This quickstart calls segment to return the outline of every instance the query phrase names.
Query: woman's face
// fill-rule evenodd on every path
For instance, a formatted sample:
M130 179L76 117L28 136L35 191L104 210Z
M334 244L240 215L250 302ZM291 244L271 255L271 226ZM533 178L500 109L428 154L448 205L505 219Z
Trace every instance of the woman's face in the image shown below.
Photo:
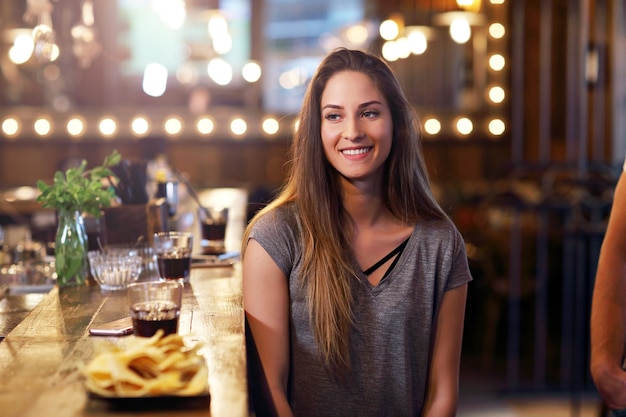
M357 71L343 71L332 76L328 81L321 97L321 133L325 154L331 165L347 180L351 182L373 181L376 185L382 177L382 167L391 150L393 126L391 113L387 101L369 76Z

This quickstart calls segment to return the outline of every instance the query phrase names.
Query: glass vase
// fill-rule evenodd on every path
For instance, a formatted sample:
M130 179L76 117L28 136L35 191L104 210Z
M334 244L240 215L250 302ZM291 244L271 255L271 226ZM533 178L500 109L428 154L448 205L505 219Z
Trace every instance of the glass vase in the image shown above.
M85 284L88 275L87 238L83 217L79 211L67 211L63 210L58 212L58 218L57 231L55 243L55 265L57 277L57 284L61 287Z

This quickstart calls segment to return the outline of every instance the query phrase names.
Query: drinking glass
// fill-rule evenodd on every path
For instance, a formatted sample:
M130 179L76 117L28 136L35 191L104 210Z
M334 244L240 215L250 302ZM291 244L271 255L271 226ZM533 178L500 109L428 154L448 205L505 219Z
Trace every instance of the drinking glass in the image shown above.
M163 329L164 335L177 333L181 306L182 302L183 284L177 281L157 281L134 283L127 285L127 294L133 326L133 332L136 336L147 337L153 336L159 329Z
M179 280L183 282L188 282L190 276L191 264L192 246L193 238L191 233L179 232L163 232L155 233L153 237L153 247L156 254L159 273L161 280Z
M202 254L207 255L220 255L226 252L225 245L226 228L228 220L228 208L218 207L200 207L198 210L198 218L201 230L201 240L200 245L202 250Z

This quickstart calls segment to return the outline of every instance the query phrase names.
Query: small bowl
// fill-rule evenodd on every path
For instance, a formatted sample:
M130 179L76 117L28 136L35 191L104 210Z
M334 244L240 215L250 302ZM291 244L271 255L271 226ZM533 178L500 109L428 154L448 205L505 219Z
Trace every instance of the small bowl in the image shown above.
M88 255L91 273L102 289L112 291L125 289L127 285L137 281L141 273L143 260L141 256L135 255L124 256L124 255L102 253L98 251L89 251Z

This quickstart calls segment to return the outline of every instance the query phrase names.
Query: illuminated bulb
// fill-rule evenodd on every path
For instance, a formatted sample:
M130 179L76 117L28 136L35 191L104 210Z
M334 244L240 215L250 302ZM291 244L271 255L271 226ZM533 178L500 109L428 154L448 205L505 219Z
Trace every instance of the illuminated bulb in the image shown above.
M505 59L502 55L498 54L495 54L490 57L489 61L489 65L492 70L496 71L500 71L504 68L505 64Z
M505 28L502 24L498 23L494 23L489 26L489 35L495 39L500 39L504 37L506 32Z
M113 118L107 117L101 120L98 125L98 129L101 135L107 138L112 137L116 133L117 129L117 122Z
M183 124L182 126L182 121L177 117L170 117L165 121L164 125L164 129L169 135L174 136L180 134L182 130Z
M411 53L411 50L409 42L407 38L405 37L400 37L395 41L396 43L397 50L398 54L398 58L403 59L405 59L409 57Z
M488 128L490 133L496 136L499 136L503 134L505 130L505 124L503 120L499 119L494 119L489 122Z
M242 71L242 75L245 81L252 83L258 81L260 78L262 73L261 68L259 64L255 62L248 62L243 66Z
M197 122L196 127L197 130L199 134L207 135L214 131L214 123L210 118L206 117L202 118L200 118Z
M2 131L7 137L11 137L15 136L19 133L20 129L20 124L19 122L16 118L10 117L3 121L2 126L1 124Z
M441 130L441 125L440 121L434 118L429 118L431 119L426 120L424 124L424 129L428 134L433 135L438 134Z
M143 91L148 95L154 97L159 97L163 95L166 89L168 74L167 68L163 65L158 63L150 63L145 67L142 85Z
M420 31L412 31L408 36L408 41L411 52L416 55L421 55L426 51L427 47L427 39L424 33Z
M490 3L496 5L500 5L505 3L505 0L490 0Z
M232 48L232 38L229 33L225 33L218 37L214 37L212 40L213 48L216 53L220 55L223 55L229 52Z
M213 81L219 85L224 86L229 84L232 80L232 67L224 60L220 58L215 58L210 60L207 67L207 71L209 76Z
M265 133L269 135L274 135L278 132L279 128L279 124L277 120L274 118L270 117L265 119L262 124L262 128Z
M215 39L225 35L228 34L228 23L225 18L219 15L215 15L209 19L208 26L208 31L210 36Z
M400 55L399 48L396 41L388 41L383 44L382 51L382 55L384 59L390 62L397 61Z
M456 0L457 5L461 8L471 12L475 12L475 13L479 12L481 5L481 0Z
M22 64L28 61L32 55L34 50L34 42L32 36L24 34L19 34L15 39L12 47L9 49L8 54L10 61L17 65Z
M48 119L44 118L40 118L35 121L33 126L35 131L38 135L43 137L49 135L51 131L52 128L51 123Z
M236 118L231 121L230 125L230 129L232 133L236 136L241 136L245 134L247 130L247 123L241 118Z
M396 21L391 19L387 19L380 24L379 31L380 34L383 39L388 41L396 39L399 34L399 27Z
M456 43L460 44L464 44L468 42L471 36L471 28L469 23L466 19L462 18L456 18L451 22L449 31L451 37Z
M79 117L73 117L67 121L66 126L66 130L70 136L74 137L78 137L82 135L85 131L85 123L83 119Z
M131 121L131 129L132 133L136 136L143 136L147 134L150 128L149 122L146 118L142 116L138 116Z
M473 124L470 119L466 118L467 117L462 117L457 120L456 124L456 128L459 133L463 135L469 135L473 130Z
M498 86L495 86L489 89L489 97L492 102L498 104L503 102L505 98L505 92L503 88Z

